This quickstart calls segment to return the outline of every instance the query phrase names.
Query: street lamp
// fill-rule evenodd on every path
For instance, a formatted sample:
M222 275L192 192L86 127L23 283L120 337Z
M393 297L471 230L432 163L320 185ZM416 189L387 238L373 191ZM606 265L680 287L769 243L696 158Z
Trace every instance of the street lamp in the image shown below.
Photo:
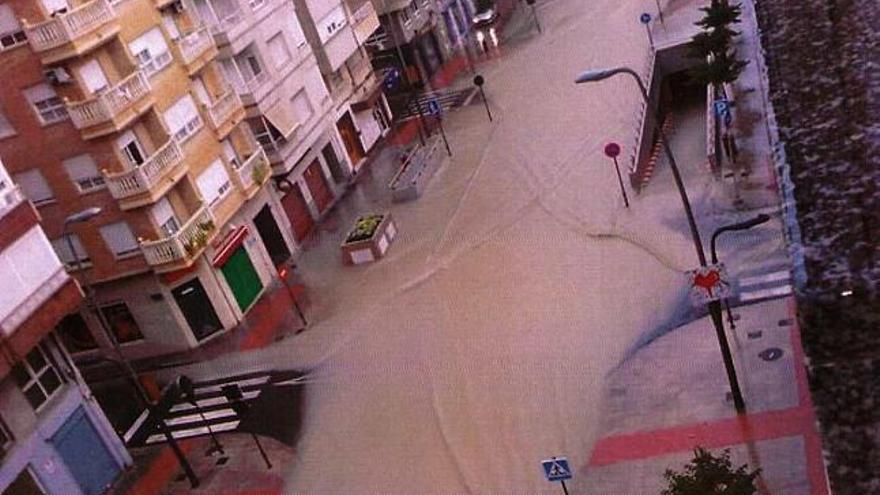
M582 73L574 80L576 84L601 81L621 73L629 75L636 81L646 106L653 114L655 132L659 135L662 146L667 157L673 174L674 180L680 196L700 265L705 268L707 264L704 248L688 197L675 159L661 125L658 112L652 109L647 90L640 76L632 69L626 66L613 68L589 70ZM735 408L738 413L743 413L745 409L745 404L736 374L735 368L724 328L720 302L712 301L708 306L719 344L728 379Z
M82 261L74 248L71 236L68 230L70 225L78 223L84 223L100 215L102 208L94 206L70 215L64 220L61 235L64 238L71 256L74 260L84 288L86 305L95 311L102 329L113 347L117 357L117 361L133 383L139 399L146 410L153 412L153 406L137 375L130 362L126 359L106 317L97 304L93 287L84 272ZM157 426L171 447L193 488L199 487L200 481L164 421L159 419Z
M714 231L711 237L710 244L711 260L713 264L717 264L718 260L716 248L716 241L718 236L725 232L746 230L761 224L765 223L770 220L770 216L766 214L760 214L755 217L746 221L734 224L723 226ZM729 304L725 298L725 307L728 317L728 322L733 330L736 328L732 312Z

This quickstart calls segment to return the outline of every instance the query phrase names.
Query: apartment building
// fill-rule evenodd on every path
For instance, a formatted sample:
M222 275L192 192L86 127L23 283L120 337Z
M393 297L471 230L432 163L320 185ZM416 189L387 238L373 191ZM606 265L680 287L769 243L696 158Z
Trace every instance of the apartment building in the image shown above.
M333 101L333 120L340 135L349 160L356 171L365 160L367 154L377 141L390 130L392 117L381 88L381 81L374 71L364 43L379 27L378 16L369 0L295 0L296 10L305 35L315 54L320 70Z
M366 43L371 52L375 67L382 69L398 69L404 78L417 87L426 87L444 62L457 55L463 55L471 28L471 21L475 9L471 0L371 0L379 16L381 26ZM406 84L385 89L389 96L408 91ZM401 67L401 55L404 59Z
M247 124L265 151L270 162L279 197L296 242L302 241L343 192L352 174L352 166L334 122L334 102L325 84L315 55L299 22L294 2L286 0L192 0L196 12L214 34L219 50L218 60L227 79L236 90L245 106Z
M279 25L296 26L296 16L270 17L272 9L281 10L283 1L251 2L234 11L240 22L226 16L221 24L206 23L198 4L163 0L10 0L0 5L0 151L14 180L39 210L46 233L68 270L94 284L100 307L127 356L134 359L195 348L238 323L277 273L275 268L297 249L289 220L268 186L273 166L251 129L254 102L268 99L275 81L257 72L253 25L259 16ZM82 314L66 319L60 330L75 344L70 350L85 360L111 346L93 314ZM101 213L87 221L70 223L70 215L90 207L99 207ZM246 80L230 78L230 68L254 76ZM71 233L72 250L61 235ZM311 84L323 88L319 75Z
M54 329L60 320L80 306L82 295L76 282L69 276L40 226L38 213L14 183L0 161L0 278L5 285L0 298L0 493L7 495L34 494L89 495L101 493L132 460L80 376Z

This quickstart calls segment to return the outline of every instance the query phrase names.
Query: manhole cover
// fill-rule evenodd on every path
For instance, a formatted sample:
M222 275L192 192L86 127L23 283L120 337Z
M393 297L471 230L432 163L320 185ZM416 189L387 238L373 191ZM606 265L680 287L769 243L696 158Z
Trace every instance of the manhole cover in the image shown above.
M757 339L762 337L763 332L759 330L757 331L748 332L747 335L749 339Z
M773 347L764 350L758 354L760 358L766 361L773 361L777 360L782 357L783 353L783 349Z
M778 325L781 326L791 326L793 322L793 320L791 319L781 319L783 320L779 320Z

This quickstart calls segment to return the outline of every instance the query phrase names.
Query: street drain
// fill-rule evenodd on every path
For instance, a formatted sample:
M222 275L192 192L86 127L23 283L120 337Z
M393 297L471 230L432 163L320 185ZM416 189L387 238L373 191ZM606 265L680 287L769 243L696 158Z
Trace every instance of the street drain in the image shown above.
M773 361L777 360L783 356L783 350L779 348L772 347L767 349L766 349L758 354L760 358L766 361Z
M778 321L778 325L782 327L786 326L790 326L793 324L793 320L791 319L782 319Z
M756 339L761 338L763 333L762 331L758 330L759 331L748 332L747 335L748 338L753 340Z

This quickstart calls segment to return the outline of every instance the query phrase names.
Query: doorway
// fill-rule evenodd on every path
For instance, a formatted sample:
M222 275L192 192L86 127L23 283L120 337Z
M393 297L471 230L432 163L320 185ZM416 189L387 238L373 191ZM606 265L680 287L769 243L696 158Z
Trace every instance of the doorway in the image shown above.
M81 489L86 495L97 495L105 492L120 471L120 467L106 447L104 443L81 406L71 415L51 438L51 442Z
M197 340L201 340L223 329L212 303L208 297L198 277L197 277L172 290L173 296Z
M245 312L256 299L263 287L258 275L244 247L240 246L229 258L226 263L222 266L221 270L241 311Z
M266 204L253 219L255 225L258 233L265 246L274 266L278 267L290 258L291 253L283 237L279 227L268 204Z
M337 128L341 136L348 155L352 164L356 164L365 157L365 151L362 144L357 130L355 126L350 112L347 111L337 122Z

